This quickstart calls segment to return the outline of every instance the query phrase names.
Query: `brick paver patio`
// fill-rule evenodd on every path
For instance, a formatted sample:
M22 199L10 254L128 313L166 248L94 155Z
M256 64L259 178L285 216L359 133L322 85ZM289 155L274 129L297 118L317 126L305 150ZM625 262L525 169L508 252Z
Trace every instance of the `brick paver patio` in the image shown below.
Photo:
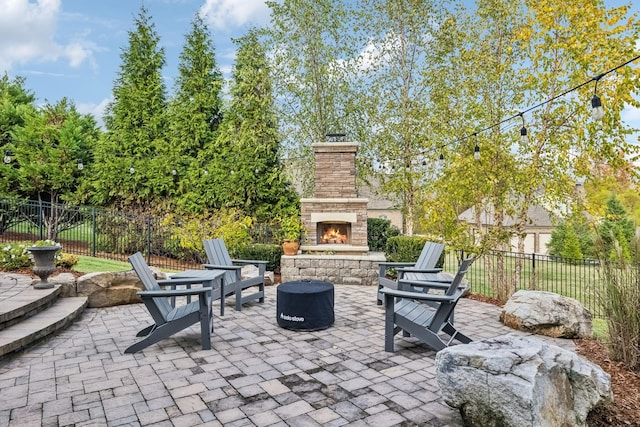
M441 400L435 377L435 353L413 339L396 337L396 353L384 353L384 309L376 304L376 287L340 285L335 288L335 325L323 331L304 332L281 329L276 322L275 287L268 287L266 303L246 305L242 312L233 311L231 300L223 318L216 315L211 351L201 350L198 324L134 355L123 354L124 349L136 341L135 333L150 322L150 317L142 304L86 310L79 321L63 332L17 356L0 362L0 426L119 426L193 426L197 425L218 426L461 426L460 415ZM513 332L498 322L499 307L466 299L460 302L456 311L456 324L475 340ZM557 341L564 347L573 348L571 340Z

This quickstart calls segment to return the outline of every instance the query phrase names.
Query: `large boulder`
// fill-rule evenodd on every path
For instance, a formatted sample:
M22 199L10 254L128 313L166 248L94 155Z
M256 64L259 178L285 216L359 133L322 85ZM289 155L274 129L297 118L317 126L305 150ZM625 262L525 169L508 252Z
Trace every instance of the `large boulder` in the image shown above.
M105 307L142 302L137 292L144 289L137 275L132 269L128 271L112 272L99 272L86 274L78 278L76 285L76 296L88 296L88 307ZM152 269L159 280L167 277L163 273L156 269Z
M589 338L593 336L592 325L592 317L590 312L580 304L577 300L550 292L539 291L519 290L506 303L499 319L507 326L518 330L559 338Z
M512 334L447 348L436 354L436 377L444 400L448 405L459 409L466 426L501 427L534 426L538 427L585 426L588 412L597 405L613 399L610 386L610 376L598 366L572 352L531 337L520 337Z

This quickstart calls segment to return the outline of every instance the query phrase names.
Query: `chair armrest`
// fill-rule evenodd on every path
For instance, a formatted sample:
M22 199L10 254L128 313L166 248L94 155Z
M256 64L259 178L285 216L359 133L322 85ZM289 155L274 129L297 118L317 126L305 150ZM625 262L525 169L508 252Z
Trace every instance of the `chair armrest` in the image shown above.
M428 294L421 292L416 292L396 290L391 289L387 288L384 288L379 290L380 293L393 297L426 301L443 302L447 302L454 301L460 297L461 292L459 291L452 295L440 295Z
M442 268L423 269L413 268L397 268L397 271L407 273L407 272L420 273L438 273L442 272Z
M247 265L256 264L254 265L262 264L266 265L268 262L269 261L259 260L247 260L233 259L231 260L233 263Z
M203 294L211 292L212 289L209 287L204 287L200 288L185 289L173 290L167 290L145 291L140 291L136 293L144 298L144 297L148 297L152 298L157 297L168 297L183 296Z
M410 267L415 265L415 263L407 262L380 262L379 264L380 266L391 267Z
M175 288L176 284L177 285L203 284L203 286L207 286L205 284L213 281L214 280L209 280L198 278L178 278L174 279L168 279L158 280L157 283L162 286L170 286Z
M241 266L224 265L206 264L202 264L203 267L207 269L231 270L238 271L236 270L241 270Z
M451 286L451 281L439 283L440 282L420 281L415 281L403 279L399 281L400 288L408 286L414 287L418 287L432 289L446 290ZM468 287L461 285L456 288L458 290L464 290Z

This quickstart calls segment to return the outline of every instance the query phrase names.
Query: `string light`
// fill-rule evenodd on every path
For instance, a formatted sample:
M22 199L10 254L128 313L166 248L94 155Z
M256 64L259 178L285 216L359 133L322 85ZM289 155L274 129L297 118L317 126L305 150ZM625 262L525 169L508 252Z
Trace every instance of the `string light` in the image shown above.
M134 164L131 164L129 169L129 173L132 174L136 173L135 172L135 169L133 165Z
M5 157L4 155L3 161L6 165L7 164L11 163L12 157L11 158L12 154L11 151L7 150L5 152Z
M592 117L596 120L601 120L604 116L604 111L601 100L597 94L597 84L600 79L603 75L599 75L594 78L595 82L594 89L594 94L591 101L592 109Z
M474 134L476 142L474 149L474 159L478 161L479 161L481 157L480 152L480 148L477 142L477 133Z
M82 159L80 158L78 158L77 163L77 169L81 171L84 169L84 164Z
M520 140L523 145L527 145L529 143L529 139L526 127L525 126L524 116L521 112L520 115L522 119L522 127L520 130Z
M529 141L529 137L525 125L524 118L524 114L539 108L583 87L595 81L594 94L591 100L591 104L593 109L592 113L592 117L597 120L601 120L605 114L600 97L597 96L597 82L607 75L640 59L640 55L635 57L584 82L572 88L566 90L521 112L506 118L495 124L476 131L472 134L446 144L440 145L440 150L450 145L461 143L471 137L477 138L477 134L487 131L512 120L520 116L523 122L523 126L520 130L521 142L526 145ZM480 155L479 147L476 142L474 150L474 158L478 159ZM443 160L443 155L440 153L440 159Z

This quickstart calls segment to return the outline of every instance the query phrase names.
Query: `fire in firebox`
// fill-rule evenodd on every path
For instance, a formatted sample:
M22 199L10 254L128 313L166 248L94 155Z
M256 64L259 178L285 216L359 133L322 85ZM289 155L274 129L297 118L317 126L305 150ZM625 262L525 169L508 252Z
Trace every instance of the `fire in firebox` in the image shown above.
M322 227L322 233L320 236L320 244L348 244L348 236L347 225L337 224L330 224Z

